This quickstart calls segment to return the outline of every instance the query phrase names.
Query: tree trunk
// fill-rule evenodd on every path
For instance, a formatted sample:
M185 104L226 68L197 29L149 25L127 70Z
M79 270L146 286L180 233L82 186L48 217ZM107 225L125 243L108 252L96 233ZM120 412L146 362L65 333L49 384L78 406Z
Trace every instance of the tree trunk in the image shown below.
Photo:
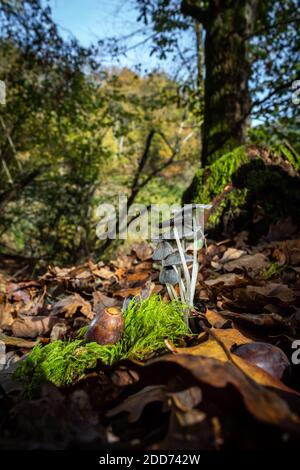
M250 97L248 84L251 71L248 53L248 44L246 37L253 31L257 0L210 0L207 15L205 50L205 61L206 75L205 86L202 161L203 165L216 160L217 158L245 142L250 106Z
M193 17L203 23L206 32L205 41L205 80L204 113L202 152L202 165L204 166L214 161L223 154L244 143L245 139L251 102L248 84L251 71L251 67L249 59L247 38L253 30L255 22L258 0L210 0L206 11L197 6L198 2L193 0L183 0L181 6L182 13Z

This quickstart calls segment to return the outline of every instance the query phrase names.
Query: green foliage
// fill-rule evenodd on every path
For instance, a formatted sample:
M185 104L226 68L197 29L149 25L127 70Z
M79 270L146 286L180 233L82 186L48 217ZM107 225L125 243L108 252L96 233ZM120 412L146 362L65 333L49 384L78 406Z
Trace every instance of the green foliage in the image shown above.
M289 270L290 269L288 265L279 265L279 264L275 262L273 263L272 263L264 273L263 277L267 280L274 278L278 278L282 273Z
M29 377L29 392L33 394L46 379L58 386L67 385L81 378L88 369L95 368L98 360L107 365L111 365L120 360L129 358L134 359L144 360L155 354L161 353L166 349L165 342L167 338L175 344L189 332L184 319L184 305L177 301L165 303L160 296L154 295L143 301L132 300L124 314L125 320L125 329L122 339L114 345L103 346L96 343L86 343L81 339L68 342L58 340L45 346L37 345L28 356L25 361L20 363L16 372L16 377Z
M34 44L29 43L30 57L23 54L22 43L29 41L26 31L20 36L20 23L28 13L20 9L17 19L4 10L2 15L15 25L15 34L8 39L0 34L0 78L6 82L9 92L2 116L15 146L14 154L5 135L0 133L0 153L5 161L9 174L0 165L0 172L5 192L24 175L40 167L40 171L30 185L15 193L13 198L5 206L0 218L0 231L3 236L1 249L39 260L43 263L75 264L99 252L102 243L97 239L95 229L97 223L96 208L102 202L115 204L118 192L129 195L149 131L153 128L156 132L152 143L147 164L139 178L140 189L134 202L179 202L183 188L193 174L199 144L197 134L193 132L193 119L175 81L170 80L165 74L158 72L141 77L127 69L99 69L95 74L90 51L81 49L77 44L62 41L54 27L52 41L53 56L49 64L47 53L49 45L43 43L43 36L39 36L41 52L36 58ZM37 27L47 28L48 23L39 24L32 19L33 38ZM163 167L173 154L173 149L177 150L172 166ZM55 55L55 43L59 49ZM46 78L51 75L49 84Z

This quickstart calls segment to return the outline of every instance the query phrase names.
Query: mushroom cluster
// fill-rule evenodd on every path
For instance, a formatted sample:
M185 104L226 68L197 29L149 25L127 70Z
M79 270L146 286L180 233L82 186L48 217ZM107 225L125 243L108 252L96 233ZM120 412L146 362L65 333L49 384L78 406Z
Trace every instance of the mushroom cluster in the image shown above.
M163 222L158 225L159 235L153 241L157 243L152 259L161 262L161 267L159 279L160 283L165 284L169 295L171 299L179 299L193 309L193 304L199 267L198 260L198 250L203 247L205 240L203 229L203 210L211 206L196 204L189 204L180 209L172 211L172 218ZM191 242L192 257L188 255L189 247L188 242ZM179 290L179 296L174 287L178 284Z

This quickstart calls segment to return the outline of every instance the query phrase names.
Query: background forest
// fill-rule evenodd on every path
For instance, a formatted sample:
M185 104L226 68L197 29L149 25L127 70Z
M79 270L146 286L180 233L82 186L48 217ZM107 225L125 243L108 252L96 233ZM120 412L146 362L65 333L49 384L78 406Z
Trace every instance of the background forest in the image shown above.
M130 49L135 32L95 41L90 47L83 47L74 36L66 36L54 22L49 4L38 0L0 0L0 79L6 84L6 103L0 106L0 252L2 261L9 258L25 262L34 268L50 263L75 264L89 257L99 258L110 253L94 233L97 220L95 209L100 202L112 202L119 193L127 194L130 203L181 202L184 193L185 201L207 202L219 193L225 180L218 181L216 190L199 188L198 177L225 154L248 143L270 148L283 154L298 167L300 146L299 130L300 20L298 0L273 1L265 0L211 1L175 0L138 0L130 2L136 10L137 34L136 49L146 41L158 65L145 71L136 67L130 69L120 65L119 58L124 58ZM108 66L104 56L113 64Z

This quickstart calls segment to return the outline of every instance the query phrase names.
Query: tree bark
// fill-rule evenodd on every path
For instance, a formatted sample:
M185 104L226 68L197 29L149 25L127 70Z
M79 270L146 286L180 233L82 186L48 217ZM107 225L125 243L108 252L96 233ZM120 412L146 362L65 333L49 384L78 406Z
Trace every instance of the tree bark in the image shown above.
M202 165L204 166L214 161L220 156L245 142L246 133L251 103L249 89L249 82L251 71L251 67L249 59L247 38L252 33L255 23L258 0L210 0L206 11L197 6L197 1L189 0L183 0L181 4L181 10L183 14L191 16L201 22L205 29L205 73L204 116L202 151Z

